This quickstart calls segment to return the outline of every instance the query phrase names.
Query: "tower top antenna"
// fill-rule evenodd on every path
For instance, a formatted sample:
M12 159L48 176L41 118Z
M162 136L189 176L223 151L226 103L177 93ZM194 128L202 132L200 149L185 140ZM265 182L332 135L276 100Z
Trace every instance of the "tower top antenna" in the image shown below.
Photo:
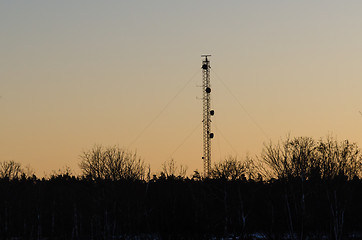
M207 60L207 57L213 56L208 54L204 54L202 55L201 56L201 57L205 57L205 60Z

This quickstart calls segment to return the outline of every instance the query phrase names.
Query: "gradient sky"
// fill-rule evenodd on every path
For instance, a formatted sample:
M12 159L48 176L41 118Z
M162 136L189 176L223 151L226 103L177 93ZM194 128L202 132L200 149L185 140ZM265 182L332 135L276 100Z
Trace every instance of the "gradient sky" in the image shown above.
M355 142L362 147L362 105L362 0L291 1L287 0L259 1L254 0L234 1L44 1L0 1L0 161L13 160L33 167L39 176L67 166L78 171L79 155L96 144L117 145L135 150L155 171L160 170L161 164L171 158L189 167L190 172L195 169L202 170L202 109L201 68L201 54L212 54L211 63L212 104L215 114L212 127L214 132L212 161L218 161L230 154L242 157L259 155L265 142L276 141L289 133L293 136L309 136L316 139L330 135Z

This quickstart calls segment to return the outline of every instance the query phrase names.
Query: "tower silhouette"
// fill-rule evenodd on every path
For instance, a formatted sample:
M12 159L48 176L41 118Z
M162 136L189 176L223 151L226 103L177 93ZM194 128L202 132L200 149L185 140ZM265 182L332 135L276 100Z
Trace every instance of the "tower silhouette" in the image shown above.
M212 55L202 55L203 59L202 63L203 83L202 87L203 91L203 155L202 160L203 158L204 172L204 177L208 178L210 174L211 164L211 139L215 136L211 131L211 116L214 115L214 110L211 110L210 107L211 98L210 96L211 92L210 81L210 62L208 57Z

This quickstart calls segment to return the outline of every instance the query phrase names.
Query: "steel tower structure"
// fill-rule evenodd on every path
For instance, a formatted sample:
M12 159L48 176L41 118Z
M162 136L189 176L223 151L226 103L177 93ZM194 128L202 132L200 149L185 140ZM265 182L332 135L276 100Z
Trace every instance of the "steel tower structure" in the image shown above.
M211 139L215 136L211 131L211 116L214 115L214 110L210 110L210 104L211 100L210 95L211 91L210 82L210 62L208 59L209 55L202 55L203 59L202 63L203 83L202 87L203 91L203 158L202 156L204 167L204 177L209 177L210 173L211 165Z

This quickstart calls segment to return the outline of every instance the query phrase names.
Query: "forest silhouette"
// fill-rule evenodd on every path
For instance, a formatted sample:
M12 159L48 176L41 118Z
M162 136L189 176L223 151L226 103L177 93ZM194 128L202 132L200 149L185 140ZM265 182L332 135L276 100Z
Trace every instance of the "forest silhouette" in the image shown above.
M54 173L48 178L39 178L30 170L13 161L0 162L0 239L201 239L254 239L334 239L362 239L362 156L358 146L346 140L340 142L330 137L318 140L307 137L289 137L277 143L270 142L265 144L261 155L254 158L249 157L243 160L230 156L213 165L210 176L206 178L198 171L187 177L185 166L177 164L173 159L164 163L160 172L152 175L150 168L136 153L116 146L106 147L96 145L81 154L79 164L82 174L76 177L70 169Z

